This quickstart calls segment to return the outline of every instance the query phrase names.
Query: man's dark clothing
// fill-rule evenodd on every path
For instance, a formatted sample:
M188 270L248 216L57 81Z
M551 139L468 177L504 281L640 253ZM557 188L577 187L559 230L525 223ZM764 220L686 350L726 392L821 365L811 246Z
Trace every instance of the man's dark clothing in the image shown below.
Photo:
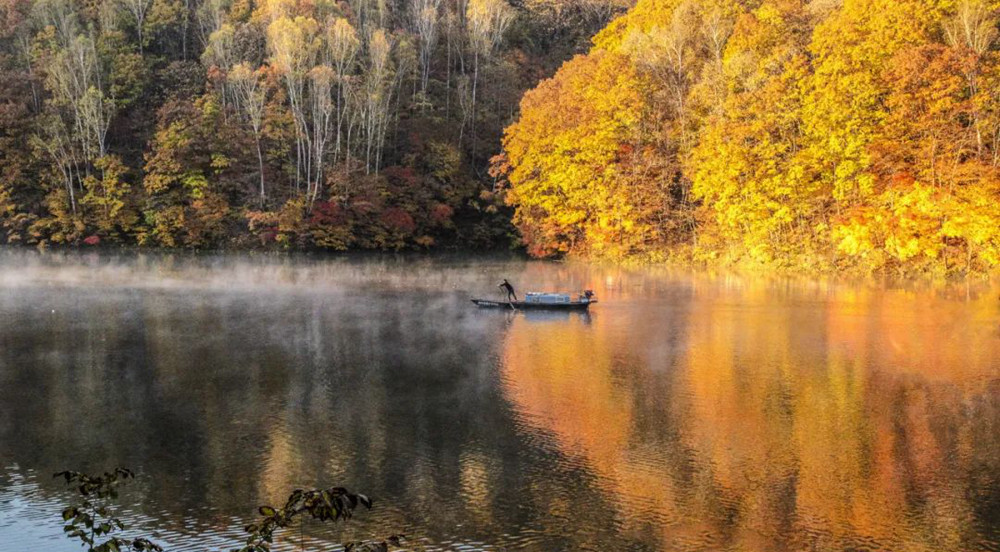
M518 300L515 291L512 285L505 279L502 283L497 286L499 287L507 292L507 300L511 302L512 298L514 302Z

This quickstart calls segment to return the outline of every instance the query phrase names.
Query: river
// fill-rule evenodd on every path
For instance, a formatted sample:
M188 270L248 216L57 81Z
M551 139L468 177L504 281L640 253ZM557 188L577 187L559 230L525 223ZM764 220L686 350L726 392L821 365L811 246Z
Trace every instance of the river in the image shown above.
M341 485L372 496L376 504L344 524L310 523L279 538L278 550L331 550L343 540L403 532L417 550L784 551L1000 551L1000 304L997 287L981 282L932 285L781 278L458 256L189 255L129 253L47 253L0 249L0 550L66 552L82 549L62 536L59 512L74 496L52 473L66 469L100 471L123 465L137 471L137 481L124 488L119 506L134 532L150 534L170 552L236 548L258 505L280 503L294 488ZM477 310L468 298L497 295L496 283L504 276L523 290L594 290L600 301L588 315Z

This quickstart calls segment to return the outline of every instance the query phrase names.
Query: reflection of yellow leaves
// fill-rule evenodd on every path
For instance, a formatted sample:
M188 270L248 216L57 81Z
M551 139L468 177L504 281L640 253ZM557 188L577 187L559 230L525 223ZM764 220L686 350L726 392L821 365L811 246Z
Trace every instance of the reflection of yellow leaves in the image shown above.
M587 325L570 322L542 326L516 317L505 336L503 359L505 393L526 422L551 434L564 456L583 459L623 510L622 518L642 531L642 519L670 520L660 524L664 544L695 523L703 539L735 534L756 536L751 549L780 549L785 532L826 535L816 549L842 549L859 538L904 552L928 550L943 541L951 549L962 549L960 537L971 522L972 510L961 480L985 445L970 441L975 422L960 410L991 392L989 385L999 376L991 359L1000 353L1000 343L982 324L983 311L996 318L992 291L971 303L942 300L934 289L882 291L840 286L800 287L781 281L779 289L792 294L786 305L768 280L733 278L723 280L695 279L688 320L671 322L685 338L669 370L644 352L658 347L666 324L654 319L631 324L626 334L602 315ZM623 274L607 280L615 289L641 289L633 277ZM806 312L789 306L812 294L823 300ZM900 532L898 528L917 519L929 520L918 532ZM964 452L956 453L949 435L965 435ZM734 521L718 508L720 500L741 515ZM914 488L927 500L918 504L910 499ZM669 439L651 428L671 428Z
M495 468L486 456L476 451L472 451L463 454L459 460L460 480L462 495L466 505L465 510L478 516L481 523L490 523L491 503L492 493L490 483L491 473L495 472Z

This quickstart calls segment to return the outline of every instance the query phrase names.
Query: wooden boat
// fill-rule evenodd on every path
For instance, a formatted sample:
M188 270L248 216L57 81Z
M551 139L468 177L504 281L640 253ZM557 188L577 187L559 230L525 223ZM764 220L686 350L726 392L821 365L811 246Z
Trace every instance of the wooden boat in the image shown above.
M598 301L589 290L574 300L570 300L568 295L562 294L543 294L529 293L524 301L508 301L472 298L472 302L482 308L493 308L519 310L549 310L572 311L586 311L590 305Z
M531 303L524 301L503 301L473 298L471 301L481 308L495 308L519 310L570 310L583 311L587 310L592 303L596 303L596 300L584 301L573 301L565 303Z

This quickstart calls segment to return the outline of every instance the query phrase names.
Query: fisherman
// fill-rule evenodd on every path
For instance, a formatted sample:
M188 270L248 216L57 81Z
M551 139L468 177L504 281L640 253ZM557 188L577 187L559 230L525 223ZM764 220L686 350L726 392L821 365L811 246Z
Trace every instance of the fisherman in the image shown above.
M507 292L507 301L510 302L512 298L514 302L518 301L514 288L508 281L509 280L505 279L497 286Z

